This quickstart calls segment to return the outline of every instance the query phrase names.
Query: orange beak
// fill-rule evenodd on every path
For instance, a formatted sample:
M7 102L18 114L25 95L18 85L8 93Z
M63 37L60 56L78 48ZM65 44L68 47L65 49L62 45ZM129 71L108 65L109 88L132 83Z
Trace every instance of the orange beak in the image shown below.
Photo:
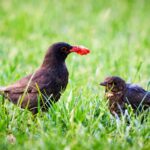
M73 46L71 50L69 51L72 52L76 52L76 53L81 55L85 55L91 52L90 51L90 50L82 46Z

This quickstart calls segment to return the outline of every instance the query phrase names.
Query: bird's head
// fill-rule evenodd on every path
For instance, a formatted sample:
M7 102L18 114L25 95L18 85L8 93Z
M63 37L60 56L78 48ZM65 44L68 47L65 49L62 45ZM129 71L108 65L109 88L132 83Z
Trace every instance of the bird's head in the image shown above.
M73 46L67 43L63 42L57 42L59 43L55 43L53 44L49 47L46 55L45 58L52 58L50 57L57 59L59 61L64 61L68 55L69 54L73 52L74 52L81 55L85 55L89 53L90 51L90 50L82 46Z
M113 76L105 78L105 80L104 81L100 83L100 85L105 87L106 89L106 93L116 93L121 92L125 90L126 85L125 81L121 78L116 76Z

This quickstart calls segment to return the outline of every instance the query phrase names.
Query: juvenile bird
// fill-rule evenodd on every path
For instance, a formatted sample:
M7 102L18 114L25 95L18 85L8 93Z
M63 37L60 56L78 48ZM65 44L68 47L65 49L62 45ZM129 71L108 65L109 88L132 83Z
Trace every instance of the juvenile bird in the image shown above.
M0 90L0 94L2 95L10 101L22 107L22 108L26 108L28 109L34 114L38 112L39 105L41 109L41 110L46 111L51 104L51 102L56 102L60 99L61 94L65 89L67 85L68 81L68 75L69 75L65 62L66 57L72 52L75 52L81 55L85 55L89 53L90 51L86 48L79 46L73 46L63 42L59 42L54 44L53 44L49 47L42 64L39 69L32 74L29 75L21 79L15 83L6 87L1 87Z
M125 82L122 78L115 76L113 76L105 78L104 82L101 82L100 84L101 86L105 86L105 95L109 102L109 108L110 112L114 115L116 114L120 115L122 111L123 114L126 108L126 104L128 105L130 104L134 111L140 110L142 107L142 109L146 109L150 107L150 92L145 90L141 87L137 85L133 84L129 84Z

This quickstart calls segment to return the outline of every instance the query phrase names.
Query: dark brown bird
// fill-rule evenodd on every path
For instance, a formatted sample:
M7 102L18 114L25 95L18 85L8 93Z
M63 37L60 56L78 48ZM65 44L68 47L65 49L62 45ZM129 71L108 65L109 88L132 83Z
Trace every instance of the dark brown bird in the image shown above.
M68 44L63 42L59 42L54 44L49 47L44 59L44 60L40 68L34 73L29 75L25 77L13 84L6 87L1 87L0 90L0 94L2 95L10 101L22 107L22 108L26 108L30 110L34 114L38 112L39 105L41 109L41 110L46 111L51 104L51 102L56 102L60 99L61 94L65 89L67 85L68 81L68 75L69 75L65 62L66 57L72 52L75 52L81 55L84 55L89 53L90 51L87 49L83 47L77 46L72 46Z
M113 115L117 114L120 115L121 111L123 114L126 108L126 104L128 105L130 104L135 112L138 110L145 109L149 108L150 106L150 92L145 90L141 87L137 85L133 84L127 84L124 80L119 77L115 76L111 76L113 77L109 77L105 78L104 82L101 82L100 84L101 86L105 86L105 95L106 97L109 101L109 107L110 111Z

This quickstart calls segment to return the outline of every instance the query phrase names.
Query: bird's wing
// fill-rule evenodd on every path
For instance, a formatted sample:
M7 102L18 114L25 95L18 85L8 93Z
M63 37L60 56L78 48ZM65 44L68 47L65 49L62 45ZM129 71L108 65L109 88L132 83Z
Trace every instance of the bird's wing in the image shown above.
M32 75L29 75L21 79L15 83L6 87L5 86L4 92L19 93L23 92L27 86L30 79ZM29 86L28 91L30 91L30 87Z
M126 98L130 101L128 102L135 104L133 105L139 106L141 104L145 104L150 105L150 92L149 92L145 90L141 87L137 85L131 84L129 85L128 85L127 89Z
M45 77L47 76L47 73L44 71L46 70L39 70L34 73L36 74L32 74L25 77L13 84L9 86L4 89L4 92L9 93L20 93L29 92L27 93L34 92L38 92L36 91L40 90L45 87L49 84L50 79ZM49 79L49 82L48 80Z

